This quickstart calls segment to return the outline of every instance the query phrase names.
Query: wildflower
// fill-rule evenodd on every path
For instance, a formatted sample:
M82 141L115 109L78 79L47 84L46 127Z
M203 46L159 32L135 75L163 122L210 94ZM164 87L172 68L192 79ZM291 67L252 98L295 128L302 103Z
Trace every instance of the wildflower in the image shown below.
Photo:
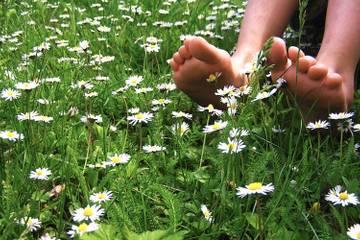
M190 120L192 119L192 114L186 113L181 111L177 112L176 111L172 111L172 116L176 118L178 118L182 117L186 118Z
M210 74L206 80L206 81L210 83L213 82L217 81L217 80L222 74L221 72L218 72Z
M164 147L162 147L158 145L145 145L144 147L143 145L143 150L147 153L157 152L162 151L167 149Z
M35 111L31 111L33 112L21 113L18 115L17 114L17 118L19 121L30 120L35 120L37 116L39 116L37 112Z
M353 126L353 131L355 132L359 132L360 130L360 124L356 124L354 125Z
M105 192L101 192L95 193L90 196L90 200L95 203L100 203L105 202L111 199L112 197L112 192L110 191L103 191Z
M47 233L43 235L38 239L41 240L58 240L54 237L52 237Z
M37 115L39 116L35 116L34 119L37 123L39 121L43 122L48 123L52 121L53 121L53 117L46 116L42 115Z
M240 96L250 95L248 94L250 94L252 89L251 86L247 85L242 85L244 86L241 86L238 90L240 94Z
M354 116L354 113L352 112L342 112L338 113L330 113L329 115L329 119L336 120L341 120L350 118Z
M350 204L355 205L359 204L360 203L356 195L352 193L348 193L345 189L345 191L342 191L342 187L339 185L337 185L333 190L332 188L326 196L325 199L326 200L333 203L334 205L338 205L340 204L344 207Z
M346 132L351 131L351 130L353 127L353 120L351 119L346 119L346 120L342 122L338 122L337 124L338 128L337 129L342 132Z
M100 26L96 29L100 32L110 32L111 30L111 28L104 26Z
M108 161L105 162L105 165L109 165L114 166L118 164L124 164L128 162L130 160L131 156L128 154L122 153L124 154L113 154L113 155L108 157Z
M198 109L198 111L202 112L207 111L212 115L215 115L220 116L223 112L221 110L215 109L213 105L211 104L210 104L206 107L199 106Z
M153 89L149 87L145 87L147 88L136 88L135 91L137 94L150 92L154 90Z
M20 82L15 85L15 88L22 90L31 90L39 86L40 85L36 82L34 81L31 81L27 82Z
M25 225L26 225L27 229L32 232L34 232L41 228L41 221L37 218L26 217L22 218L19 222L20 224Z
M35 171L31 171L30 176L31 179L42 180L48 180L48 179L51 174L51 170L50 170L46 168L37 168Z
M81 50L86 51L90 46L89 47L89 42L86 40L84 40L80 42L79 45L80 49L83 49Z
M126 117L129 122L130 120L130 124L135 125L135 124L144 122L146 123L150 121L153 117L153 114L149 112L140 112L134 115Z
M234 86L230 85L232 86L226 86L222 89L218 89L215 93L215 95L220 96L235 97L239 97L240 95L239 89L234 87Z
M163 90L172 91L176 89L176 85L173 83L162 83L164 84L159 84L157 85L157 89L161 91Z
M349 228L348 229L347 235L352 239L355 240L359 240L360 238L360 224L356 224L354 225Z
M219 120L220 121L215 121L214 124L210 125L206 125L203 129L204 133L209 133L217 131L222 129L226 127L228 123L229 122L225 121Z
M125 82L127 86L133 86L133 87L138 85L142 80L143 82L143 78L142 76L134 75L132 76L130 76Z
M255 194L257 194L268 195L266 194L274 191L274 186L270 183L266 185L264 185L260 182L254 182L247 185L244 187L239 187L235 190L237 190L236 196L237 195L242 198L248 195Z
M308 123L307 128L312 130L321 129L329 129L327 128L331 125L330 124L328 121L324 120L325 121L319 120L313 123L312 122Z
M7 101L11 101L16 99L20 97L21 95L21 93L16 90L14 90L9 88L7 89L2 90L1 94L1 98L5 99Z
M240 137L247 136L249 135L249 131L246 129L244 129L232 128L229 133L230 137L233 138L240 136Z
M206 220L210 222L211 224L213 221L212 212L208 210L207 206L203 204L201 204L201 210Z
M97 223L92 222L88 224L86 223L82 223L79 225L72 225L72 230L68 231L67 234L72 238L73 238L77 235L79 235L81 236L86 233L92 232L98 230L99 227Z
M4 131L0 131L0 138L9 140L10 141L14 141L21 140L25 137L24 136L23 134L20 134L15 131L12 131L6 130Z
M100 217L104 214L104 210L99 206L95 205L90 206L88 205L84 208L82 208L76 209L74 213L73 214L73 220L76 222L80 222L84 220L88 220L92 222L94 222L100 219Z
M153 106L160 105L160 106L164 106L172 102L172 101L168 99L164 99L163 98L156 100L152 100L152 102L151 102Z
M189 129L189 125L185 122L180 123L182 124L177 124L173 125L171 129L174 135L175 134L180 134L178 135L183 136Z
M101 123L103 121L102 117L99 115L88 114L86 115L81 117L80 120L81 122L88 123L94 123L92 122Z
M229 154L237 153L241 152L246 146L243 142L244 141L240 140L232 139L228 138L228 142L226 143L222 143L224 142L219 143L218 148L218 149L222 151L222 153L231 153Z
M273 95L276 91L277 89L275 88L273 89L269 92L266 91L258 93L256 97L251 101L253 102L264 99L268 98Z
M221 100L221 102L227 105L227 110L229 115L235 115L237 111L238 105L237 99L234 97L229 97L231 98L225 97L227 98L222 97Z

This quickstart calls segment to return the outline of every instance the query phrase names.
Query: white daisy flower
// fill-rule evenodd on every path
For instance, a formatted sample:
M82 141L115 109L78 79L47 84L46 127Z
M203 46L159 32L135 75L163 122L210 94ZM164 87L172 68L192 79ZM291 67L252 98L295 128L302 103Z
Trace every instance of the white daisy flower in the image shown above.
M339 113L330 113L329 115L329 119L336 120L341 120L350 118L354 116L354 112L341 112Z
M94 222L100 219L100 217L104 214L104 210L99 206L98 205L94 205L90 206L88 204L85 208L81 208L74 210L76 211L72 214L73 216L73 220L76 222L80 222L86 220L93 222Z
M202 112L207 111L212 115L215 115L220 116L223 112L221 110L215 109L213 105L211 104L210 104L206 107L199 106L198 109L198 111Z
M236 195L242 198L243 198L248 195L255 194L257 194L268 195L266 194L274 191L274 186L270 183L266 185L264 185L260 182L254 182L247 185L244 187L240 187L236 188L237 192Z
M158 84L157 87L157 89L161 91L164 90L168 91L172 91L176 89L176 85L173 83L161 83L163 84Z
M39 114L35 111L31 111L33 112L21 113L18 115L17 114L17 118L19 121L30 120L35 120L38 115Z
M332 188L326 196L325 199L326 200L333 203L335 205L340 205L340 204L344 207L350 204L354 205L358 205L360 203L356 195L352 193L348 193L345 189L343 192L341 185L337 185L333 190Z
M249 130L245 129L232 128L229 133L230 138L235 138L241 136L239 137L248 136L249 134Z
M189 125L185 122L180 123L182 124L176 124L171 127L172 132L173 134L177 134L181 136L183 136L189 129Z
M134 125L138 123L146 123L150 121L153 117L153 113L147 112L140 112L134 115L126 117L129 122L130 120L130 124Z
M355 132L359 132L360 130L360 124L356 124L354 125L353 126L353 131Z
M172 102L170 99L165 99L161 98L161 99L152 100L152 102L151 102L153 106L160 105L160 106L164 106Z
M321 129L329 129L327 128L331 125L330 124L328 121L324 120L325 121L319 120L313 123L312 122L308 123L307 127L305 127L312 130Z
M80 120L81 122L86 123L94 123L92 122L101 123L103 121L102 117L100 115L86 114L86 115L81 117Z
M135 91L137 94L145 93L153 91L153 89L149 87L146 87L142 88L136 88Z
M218 79L222 74L221 72L218 72L210 74L206 80L206 81L210 83L213 82L217 81Z
M88 224L86 223L82 223L79 225L72 225L72 229L66 233L72 238L73 238L77 235L81 236L86 233L92 232L98 230L99 228L98 224L92 222Z
M234 88L236 87L232 85L228 86L224 86L224 88L222 89L217 89L217 92L216 90L215 95L219 96L228 97L238 97L240 96L240 92L238 88Z
M0 138L5 139L10 141L14 141L21 140L25 137L24 136L23 134L20 134L15 131L12 131L6 130L4 131L0 131Z
M229 115L235 115L237 111L238 105L237 99L234 97L222 97L221 100L222 103L226 104L227 108L227 111Z
M176 112L177 111L172 111L172 116L175 118L179 118L183 117L190 120L192 119L192 114L183 112L182 111Z
M31 90L39 86L40 85L36 82L34 81L30 81L28 82L20 82L15 85L16 90L17 89L24 90Z
M52 237L47 233L43 235L38 239L41 240L58 240L56 239L58 238Z
M348 228L347 234L351 239L356 240L360 240L360 224L356 224Z
M34 171L31 171L29 176L31 179L42 180L48 180L48 179L51 174L51 170L50 170L46 168L38 168Z
M126 80L125 81L126 85L129 86L133 86L133 87L138 85L139 84L143 81L143 77L142 76L134 75L132 76L131 76Z
M35 121L40 122L38 121L48 123L52 121L53 121L53 117L46 116L42 115L37 115L39 116L35 116L34 119Z
M105 162L105 166L106 165L114 166L120 164L124 164L128 162L130 160L131 156L128 154L122 153L124 154L114 154L108 157L108 161Z
M140 112L140 109L138 108L130 108L129 107L128 112L132 114L136 114Z
M166 150L166 147L162 147L158 145L146 145L142 147L145 152L148 153L157 152Z
M218 149L222 151L222 153L231 153L229 154L237 153L241 152L246 146L243 142L244 141L240 140L232 139L228 138L228 142L226 143L220 142L218 146Z
M88 41L86 40L84 40L80 42L79 45L80 48L85 51L86 50L90 47L90 45Z
M211 223L214 221L212 214L212 212L208 210L207 206L203 204L201 204L201 211L203 214L205 219Z
M227 126L228 122L226 121L218 120L220 121L215 121L214 124L210 125L206 125L203 129L204 133L209 133L213 132L218 131L225 128Z
M239 91L241 97L242 96L248 95L250 94L252 90L251 86L247 85L244 85L240 87L238 91Z
M96 29L100 32L110 32L111 30L111 28L104 26L100 26Z
M2 90L1 94L1 98L5 99L7 101L11 101L16 99L20 97L21 95L21 93L19 91L12 89L9 88L7 89Z
M110 191L103 191L105 192L100 192L92 194L90 197L90 201L94 202L95 203L100 203L105 202L111 199L112 197L112 192Z
M353 120L351 119L347 119L345 120L337 123L338 128L337 126L337 128L339 131L347 133L347 132L352 130L353 126Z
M275 88L273 89L269 92L266 91L258 93L256 97L251 101L253 102L264 99L271 97L276 91L277 89Z
M22 218L19 222L20 224L25 225L26 225L27 229L32 232L34 232L41 228L41 221L37 218L26 217Z

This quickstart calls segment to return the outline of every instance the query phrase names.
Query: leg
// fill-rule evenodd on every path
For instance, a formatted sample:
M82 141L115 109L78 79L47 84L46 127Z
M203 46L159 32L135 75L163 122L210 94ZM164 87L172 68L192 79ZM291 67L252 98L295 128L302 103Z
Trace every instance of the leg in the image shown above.
M178 88L182 90L198 103L204 105L211 103L221 107L218 97L213 94L217 88L232 84L236 86L244 85L244 80L239 73L241 69L244 65L252 60L256 53L260 51L266 40L272 36L282 34L298 4L298 0L249 0L244 19L242 24L241 33L238 40L236 53L231 57L226 51L219 49L205 41L204 39L197 37L185 40L184 45L180 47L171 60L171 64L173 71L173 78ZM209 84L206 80L210 74L221 73L216 84Z
M276 66L272 74L273 78L277 78L285 72L284 77L288 83L288 88L292 94L296 96L301 108L302 112L308 120L313 120L326 117L329 112L338 111L346 111L351 103L353 98L354 88L354 77L355 69L360 57L360 18L358 14L360 11L360 1L329 0L327 12L324 36L321 47L316 59L310 56L305 56L300 50L299 59L298 54L299 50L295 47L290 47L288 51L288 61L284 64L284 60L277 59L273 60ZM285 42L282 48L271 49L270 58L272 54L279 56L286 53ZM296 74L296 66L295 62L298 62L299 70Z

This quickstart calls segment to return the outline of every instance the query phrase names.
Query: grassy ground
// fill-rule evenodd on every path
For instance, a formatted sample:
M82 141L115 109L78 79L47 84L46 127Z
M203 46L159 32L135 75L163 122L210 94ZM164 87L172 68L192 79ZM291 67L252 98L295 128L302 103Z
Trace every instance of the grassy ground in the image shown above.
M334 205L324 198L338 184L350 193L359 193L359 156L355 148L360 136L353 129L343 134L335 134L337 122L331 120L333 136L329 131L321 133L307 129L294 105L280 91L265 100L253 101L259 92L275 88L266 79L269 68L259 64L252 74L252 93L237 99L236 115L225 112L220 116L213 116L207 112L199 112L196 105L181 92L172 88L170 68L166 62L181 44L182 35L202 35L215 45L231 51L236 41L244 7L241 1L120 1L110 0L94 3L87 1L4 1L0 5L0 91L16 88L16 83L34 81L36 86L30 90L18 90L21 96L7 101L3 96L0 101L0 131L15 131L20 134L17 139L15 133L4 132L0 140L0 239L38 239L47 234L55 239L68 239L70 230L83 233L98 228L95 232L82 234L82 239L348 239L346 232L350 226L359 222L360 210L355 206ZM219 143L227 143L231 128L248 130L248 136L235 137L247 146L238 153L228 154L218 150ZM258 181L264 185L272 183L275 190L264 195L237 196L238 188ZM89 220L74 221L74 214L87 206L99 205L104 213L91 225ZM151 112L154 116L146 123L131 124L129 117L137 113L132 108L139 108L140 112ZM227 126L218 132L203 133L204 126L220 119L227 122ZM112 192L112 198L102 203L93 203L90 199L92 195L106 190ZM19 115L36 110L39 116L31 116L31 120L19 120ZM172 117L173 111L193 114L191 119ZM159 145L159 152L146 153L144 145ZM186 122L190 128L184 133L172 128ZM138 84L127 80L136 75L144 79ZM352 111L358 112L359 100L357 96ZM45 181L37 178L46 177L46 169L52 172ZM158 84L169 84L161 91ZM172 101L165 105L164 99ZM200 205L206 205L208 212ZM34 173L39 168L47 168Z

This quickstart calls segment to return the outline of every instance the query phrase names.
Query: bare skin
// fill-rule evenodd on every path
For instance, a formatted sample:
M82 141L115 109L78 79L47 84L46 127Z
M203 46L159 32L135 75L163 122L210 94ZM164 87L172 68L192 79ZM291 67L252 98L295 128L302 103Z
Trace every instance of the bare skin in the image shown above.
M289 92L297 99L304 117L309 120L325 116L328 112L345 111L352 102L354 89L354 74L360 53L360 18L358 14L360 10L360 1L330 0L328 4L327 17L324 36L321 48L316 58L306 55L295 47L290 47L287 52L285 42L279 38L275 38L267 62L274 65L272 76L274 80L280 76L287 80ZM215 89L230 84L237 86L245 84L244 78L239 74L242 67L252 59L269 37L281 35L290 20L291 16L297 7L297 1L293 0L253 0L248 3L235 54L231 56L226 52L211 45L203 39L198 37L187 39L174 55L171 61L173 72L173 78L178 87L200 104L205 105L210 103L220 106L219 101L214 94ZM222 72L217 85L211 85L206 80L211 73Z

